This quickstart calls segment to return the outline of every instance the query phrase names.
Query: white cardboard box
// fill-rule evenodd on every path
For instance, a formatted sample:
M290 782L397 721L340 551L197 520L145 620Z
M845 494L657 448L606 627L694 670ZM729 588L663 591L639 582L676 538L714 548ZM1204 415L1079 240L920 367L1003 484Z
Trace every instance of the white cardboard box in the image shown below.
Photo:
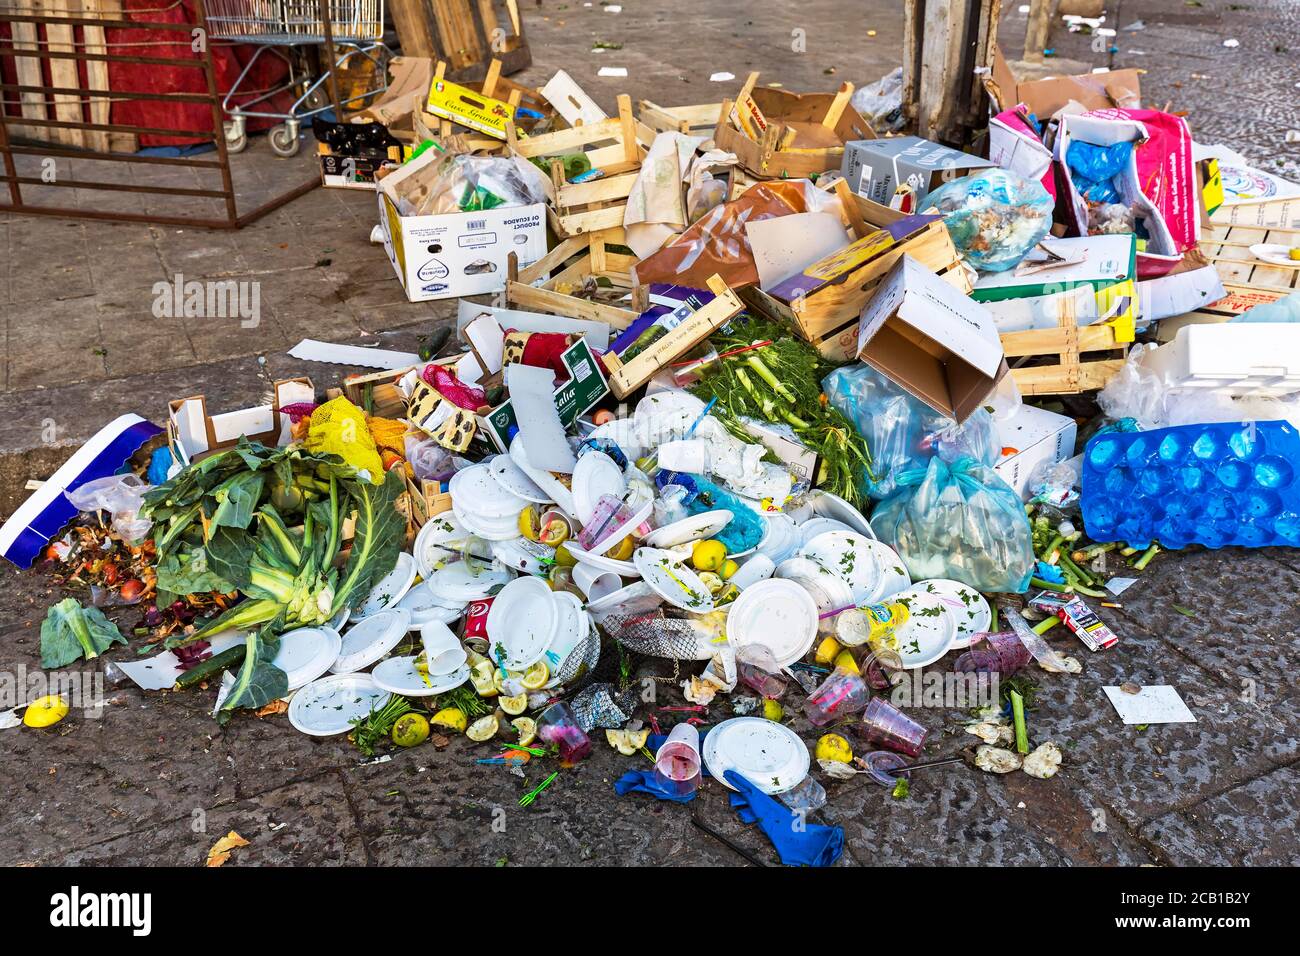
M1064 462L1073 456L1077 435L1077 423L1069 417L1029 405L1021 405L1012 416L995 422L1000 442L1004 449L1015 449L1015 453L1002 455L993 470L1024 499L1027 492L1029 479L1035 467L1044 460L1054 463Z
M526 267L546 254L546 220L544 204L497 208L492 210L424 216L399 216L395 204L381 186L377 197L385 251L410 301L416 302L504 291L510 252L517 252L520 268Z
M878 286L861 313L857 353L859 358L941 413L963 422L980 404L1008 370L993 314L913 258L905 254Z

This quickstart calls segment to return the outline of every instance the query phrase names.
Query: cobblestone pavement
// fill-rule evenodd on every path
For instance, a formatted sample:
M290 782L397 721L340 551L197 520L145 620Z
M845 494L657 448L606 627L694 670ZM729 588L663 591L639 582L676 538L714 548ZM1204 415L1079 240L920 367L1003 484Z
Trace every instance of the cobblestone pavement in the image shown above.
M826 784L831 800L817 818L846 828L848 863L1256 864L1300 862L1295 801L1300 700L1294 679L1300 656L1294 639L1300 556L1286 549L1162 554L1106 618L1122 638L1116 649L1093 656L1066 637L1053 642L1085 660L1081 677L1043 677L1030 732L1061 744L1066 764L1050 782L947 768L915 782L906 801L861 781ZM363 766L345 740L304 738L282 718L239 718L223 729L208 716L212 694L143 694L130 685L108 689L110 704L98 719L75 713L50 731L4 730L0 758L8 805L0 818L0 863L199 863L216 838L234 828L251 841L230 863L514 863L736 864L740 858L692 829L684 809L612 794L610 783L632 763L598 742L595 755L525 811L514 806L525 784L503 770L477 766L467 740L395 754L391 761ZM156 418L172 396L206 394L210 409L241 407L285 375L310 374L320 386L333 384L341 369L292 361L283 352L302 336L405 347L452 312L448 304L407 304L380 248L369 244L373 196L318 189L239 233L0 216L0 314L0 513L21 500L25 480L44 476L103 422L130 409ZM708 82L712 72L756 69L796 90L871 80L897 65L900 3L758 0L743 8L669 0L651 5L625 4L623 14L550 0L525 11L536 63L521 79L534 82L563 66L606 105L623 88L665 105L714 101L736 86ZM1123 0L1107 23L1145 25L1114 38L1118 53L1092 53L1090 37L1054 33L1059 55L1148 69L1142 83L1148 104L1188 110L1198 138L1230 143L1261 163L1294 169L1300 110L1296 4ZM184 279L227 278L259 282L261 323L156 319L153 284ZM0 597L0 674L37 672L38 624L54 595L41 578L5 567ZM1127 680L1175 685L1199 722L1138 729L1121 725L1100 689ZM279 160L256 138L235 164L243 209L311 175L309 159ZM738 825L719 787L710 784L698 801L704 817L769 860L767 841ZM968 746L957 710L922 708L934 757ZM1008 3L1001 38L1011 52L1023 41L1023 17ZM627 81L595 77L601 64L628 68ZM593 40L623 42L623 49L591 54ZM808 740L814 729L797 717L792 725Z

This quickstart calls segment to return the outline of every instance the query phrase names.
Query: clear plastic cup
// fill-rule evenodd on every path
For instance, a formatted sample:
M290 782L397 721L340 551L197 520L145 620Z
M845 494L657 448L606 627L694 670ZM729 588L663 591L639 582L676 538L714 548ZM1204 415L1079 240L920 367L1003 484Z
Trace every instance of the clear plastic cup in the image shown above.
M823 787L812 776L808 776L797 786L788 791L777 795L779 800L792 810L807 812L814 811L825 805L827 801L827 795Z
M699 731L694 725L684 722L675 726L655 755L655 777L668 790L676 795L684 795L694 792L699 786L701 775L701 758L699 748Z
M589 756L592 750L592 745L589 737L581 727L569 706L563 702L557 702L542 712L537 719L537 737L547 744L558 749L561 765L572 766Z
M878 697L872 699L868 705L858 729L868 742L913 757L919 756L928 733L927 729L910 718L888 701Z
M868 704L871 693L860 675L844 668L836 668L808 698L804 705L804 713L815 726L822 727L862 711Z

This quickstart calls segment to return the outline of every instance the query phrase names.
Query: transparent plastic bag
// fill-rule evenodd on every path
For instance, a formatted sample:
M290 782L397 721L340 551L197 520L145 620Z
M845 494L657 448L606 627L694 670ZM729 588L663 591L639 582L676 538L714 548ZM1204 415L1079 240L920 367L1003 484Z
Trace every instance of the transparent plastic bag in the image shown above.
M839 368L823 379L823 390L832 406L846 416L866 439L872 455L875 480L862 490L874 498L884 498L895 490L895 476L907 470L924 469L929 459L937 455L950 461L966 456L991 467L999 459L1001 446L993 418L984 408L977 409L962 425L942 415L869 366L860 364Z
M127 544L134 545L143 541L153 526L150 519L140 517L138 513L143 502L143 495L153 487L132 472L104 477L87 482L73 490L65 490L64 495L72 505L82 512L107 511L111 516L111 527Z
M936 212L942 215L958 251L969 264L982 271L1004 271L1013 267L1048 234L1051 227L1054 201L1040 182L1029 181L1005 169L994 168L959 178L944 185L925 198L922 212Z
M1300 322L1300 292L1294 292L1271 303L1265 303L1253 307L1228 321L1248 323L1293 323Z
M902 109L903 68L899 67L876 82L861 86L853 94L850 104L872 127L877 134L901 130L906 122Z
M896 476L897 490L877 507L872 516L872 525L880 538L898 552L914 581L936 578L956 579L981 591L1023 593L1027 588L1035 565L1030 524L1018 494L990 468L967 456L949 464L936 456L924 470L912 469Z
M530 163L517 157L440 154L419 171L399 184L398 207L402 216L445 214L540 203L546 200L545 182L542 173Z

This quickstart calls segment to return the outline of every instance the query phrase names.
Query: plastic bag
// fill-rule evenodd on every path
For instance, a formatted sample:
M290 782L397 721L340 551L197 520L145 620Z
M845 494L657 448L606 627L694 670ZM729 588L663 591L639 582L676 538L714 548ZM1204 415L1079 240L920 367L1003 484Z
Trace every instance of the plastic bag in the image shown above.
M312 452L337 455L373 483L382 483L385 477L382 463L367 425L364 413L344 397L338 397L318 407L312 414L304 448Z
M901 130L906 122L902 109L903 69L899 67L876 82L861 86L852 95L849 105L868 121L877 135Z
M1052 198L1040 182L1031 182L1007 170L994 168L957 179L942 186L924 199L922 212L937 212L942 215L959 253L975 268L985 271L1004 271L1013 267L1048 234L1051 227L1054 204Z
M65 490L64 495L75 508L82 512L108 511L112 517L111 527L127 544L134 545L144 540L152 526L152 520L138 516L144 494L153 487L132 473L104 477L87 482L72 490Z
M865 438L872 455L874 482L868 481L862 491L874 498L885 498L896 489L896 476L907 470L924 469L928 461L937 455L951 462L966 455L990 467L999 459L1001 446L993 418L984 408L977 409L962 425L940 414L870 366L860 364L836 369L823 380L823 390L830 404L848 418Z
M872 516L872 527L884 542L897 550L913 580L940 578L955 579L984 592L1025 592L1035 565L1029 521L1018 494L990 468L967 456L949 464L936 456L924 470L911 469L896 476L897 491L878 506Z
M1108 146L1101 146L1078 140L1071 142L1066 154L1066 160L1070 167L1076 188L1088 201L1096 203L1120 203L1120 193L1113 181L1114 177L1123 174L1129 166L1134 144L1130 141L1121 141Z
M439 153L412 175L401 180L398 185L398 210L402 216L444 214L532 204L546 201L545 180L538 168L518 157L500 157Z
M1293 323L1300 322L1300 292L1294 292L1271 303L1265 303L1253 307L1228 321L1250 323Z
M714 208L661 249L637 263L633 268L637 285L661 283L705 290L709 276L717 274L731 286L757 285L759 278L745 229L746 223L796 213L826 211L841 214L838 198L813 186L809 180L764 181L738 198Z

